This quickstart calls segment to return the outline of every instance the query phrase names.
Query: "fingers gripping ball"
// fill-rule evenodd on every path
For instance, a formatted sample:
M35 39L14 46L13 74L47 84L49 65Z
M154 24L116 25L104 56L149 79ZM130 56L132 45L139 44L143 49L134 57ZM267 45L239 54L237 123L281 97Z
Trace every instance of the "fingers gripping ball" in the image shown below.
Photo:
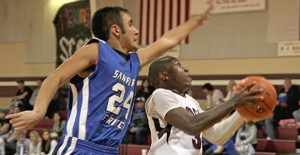
M254 86L250 89L252 90L256 90L260 88L264 91L260 94L264 97L262 101L257 101L257 106L253 106L253 104L248 104L242 108L238 108L237 110L241 116L247 119L255 121L262 120L270 116L275 108L277 99L277 95L276 91L274 87L268 80L261 76L249 76L247 77L241 81L241 83L236 86L235 89L237 92L239 91L250 83L254 81L256 82Z

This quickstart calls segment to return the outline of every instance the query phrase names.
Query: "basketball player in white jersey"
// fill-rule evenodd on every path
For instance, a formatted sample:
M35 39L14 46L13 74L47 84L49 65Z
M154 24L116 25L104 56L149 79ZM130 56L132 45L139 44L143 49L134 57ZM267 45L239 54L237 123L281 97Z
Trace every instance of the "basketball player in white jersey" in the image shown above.
M157 88L147 101L145 106L151 132L152 143L148 155L197 155L202 154L202 135L211 142L217 144L221 144L227 141L241 125L244 120L237 112L227 119L221 122L222 119L236 108L246 105L247 103L254 104L256 100L260 100L263 98L258 95L262 90L248 91L253 85L253 83L249 85L239 93L226 102L208 111L204 112L200 107L197 101L185 93L191 86L192 79L190 77L187 69L183 67L177 59L173 57L167 56L158 59L151 64L149 70L149 80L152 85Z

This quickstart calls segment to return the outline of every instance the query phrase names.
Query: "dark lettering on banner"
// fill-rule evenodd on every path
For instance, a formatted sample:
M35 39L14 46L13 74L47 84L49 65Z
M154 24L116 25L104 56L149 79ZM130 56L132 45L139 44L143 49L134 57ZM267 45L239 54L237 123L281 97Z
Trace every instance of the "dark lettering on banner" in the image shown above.
M64 61L68 58L79 48L92 37L90 30L90 24L91 16L90 11L89 0L81 0L83 1L74 2L65 4L60 8L55 17L54 24L55 24L57 41L56 45L57 47L56 66L58 66Z

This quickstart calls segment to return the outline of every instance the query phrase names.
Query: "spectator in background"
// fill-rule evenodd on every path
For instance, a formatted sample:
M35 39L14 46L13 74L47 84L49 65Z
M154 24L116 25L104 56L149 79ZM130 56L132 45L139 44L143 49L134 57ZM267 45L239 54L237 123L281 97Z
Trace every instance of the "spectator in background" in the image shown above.
M214 88L210 83L206 83L202 86L202 90L203 92L206 96L207 101L206 106L206 110L208 110L223 102L224 95L223 94L219 89L214 89Z
M9 130L9 129L11 126L9 123L8 119L5 118L6 114L6 110L4 109L0 109L0 135L2 135L6 134Z
M29 134L30 141L29 146L29 155L40 155L41 153L41 138L39 134L36 130L32 130Z
M193 93L192 89L189 89L189 91L188 89L186 93L190 96L193 97Z
M55 148L58 143L56 140L51 138L50 133L48 130L44 130L46 131L43 131L42 136L42 151L41 155L52 155L53 152Z
M55 137L60 137L62 134L66 124L66 122L67 121L63 120L62 115L60 112L55 112L53 116L53 124L54 122L53 126L52 131L53 132L58 136Z
M293 112L299 109L299 104L298 106L299 98L299 91L297 86L293 85L291 79L287 78L286 78L283 83L283 87L278 93L277 105L273 113L273 116L270 116L267 120L266 118L265 123L267 134L267 139L273 139L275 138L274 129L279 126L279 122L282 120L287 119L293 119Z
M20 132L16 132L17 143L16 146L16 151L15 155L29 155L29 143L30 143L29 139L26 138L25 132L21 131L23 132L18 131Z
M3 138L1 136L0 139L0 155L6 155L5 146L5 142Z
M136 97L143 97L147 100L154 90L155 89L154 87L150 85L149 80L146 78L142 80L141 89L137 92Z
M242 155L254 155L257 142L257 128L255 124L255 123L249 120L245 120L245 123L240 128L237 132L236 137L236 143L235 141L236 150Z
M234 87L237 85L235 81L233 80L229 80L229 81L226 87L226 94L227 92L225 99L224 97L223 101L227 101L235 95Z
M5 142L6 154L14 154L16 150L16 139L17 141L16 137L17 137L16 131L15 131L13 126L11 125L10 124L9 131L7 133L1 136L4 140ZM19 106L15 106L12 113L15 114L21 112L21 108Z
M296 122L298 127L300 127L300 109L297 110L293 112L293 116Z
M41 78L37 80L36 83L37 85L32 94L30 98L29 102L31 106L34 106L35 101L40 88L43 81L43 79Z
M132 119L128 129L130 134L133 135L135 135L135 139L134 141L138 144L146 144L146 140L145 142L146 137L150 132L149 130L147 117L146 114L144 104L145 106L145 98L143 97L137 97L135 101L135 110L134 108ZM133 142L128 142L131 143ZM131 137L130 139L132 139Z
M274 119L278 122L283 119L286 119L293 118L292 113L300 108L299 107L298 103L299 101L299 91L297 86L293 85L291 79L286 78L284 82L283 88L279 91L278 96L278 104L275 110L274 117Z
M22 110L32 110L33 108L33 106L29 104L29 101L32 94L32 89L30 87L26 86L25 85L24 80L21 79L17 80L18 88L18 89L16 93L16 97L15 95L12 100L14 102L16 102L22 105L22 107L21 105ZM17 102L17 101L21 101L22 102Z

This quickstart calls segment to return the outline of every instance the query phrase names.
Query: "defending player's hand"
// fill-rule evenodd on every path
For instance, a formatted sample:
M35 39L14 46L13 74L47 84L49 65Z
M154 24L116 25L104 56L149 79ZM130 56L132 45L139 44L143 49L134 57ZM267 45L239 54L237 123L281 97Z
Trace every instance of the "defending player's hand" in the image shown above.
M208 1L207 4L208 2L208 6L203 13L196 17L198 17L198 25L203 25L204 23L208 18L210 13L213 9L214 8L213 1Z
M249 84L239 92L234 95L229 101L230 102L237 108L245 106L247 104L253 104L251 105L256 106L257 101L262 100L263 100L263 96L259 95L264 91L261 89L254 90L250 90L255 84L255 82Z
M24 111L19 113L13 114L11 114L5 117L8 119L10 119L10 121L9 121L13 126L16 132L17 131L21 131L31 129L42 119L43 119L43 115L40 114L34 111Z

